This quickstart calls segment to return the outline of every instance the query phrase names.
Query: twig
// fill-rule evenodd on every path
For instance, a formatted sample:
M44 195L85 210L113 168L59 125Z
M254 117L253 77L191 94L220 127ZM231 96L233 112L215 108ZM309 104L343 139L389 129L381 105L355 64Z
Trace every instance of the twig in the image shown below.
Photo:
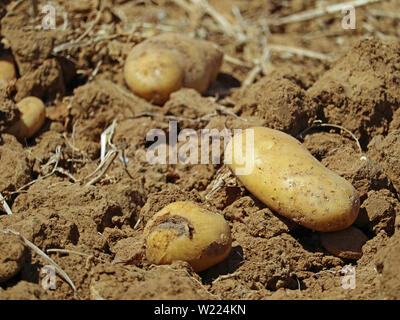
M88 80L91 81L95 78L94 77L98 74L100 67L101 66L103 62L103 58L99 60L95 68L90 76Z
M52 252L61 253L70 253L79 255L89 257L92 255L90 254L82 253L77 251L66 249L59 249L53 248L55 249L46 249L47 253L54 253Z
M299 137L303 139L306 134L311 130L317 128L323 127L327 127L336 128L344 131L348 133L356 142L360 154L363 155L363 151L358 139L351 131L339 125L332 124L328 124L324 123L320 120L315 120L317 121L314 121L313 125L300 133L299 136ZM364 155L363 157L362 155L361 160L365 160L366 159Z
M273 44L271 44L267 47L272 51L277 52L281 52L294 54L299 56L311 58L318 59L322 61L332 61L332 57L328 55L301 48L294 47L281 45Z
M37 0L30 0L33 16L35 19L38 15L38 4Z
M142 218L140 217L139 217L133 228L134 230L138 228L137 227L139 226L139 222L140 223Z
M16 8L22 4L25 0L18 0L12 4L8 11L8 14L11 14Z
M100 141L101 147L101 151L100 158L103 162L106 154L108 144L109 145L113 148L114 147L115 149L115 146L111 143L114 134L116 123L116 119L114 119L111 125L108 127L102 132Z
M195 11L196 10L185 1L183 0L173 0L174 3L182 8L188 12L188 13L193 14Z
M45 179L54 174L57 170L58 165L61 155L61 147L59 144L56 148L56 152L49 160L44 166L45 167L49 166L50 164L55 163L53 168L51 172L28 183L12 193L13 194L20 193L21 191L37 182Z
M400 12L393 12L389 11L377 10L370 9L368 10L371 15L378 17L385 17L395 19L400 19Z
M97 42L110 40L118 37L122 35L120 34L113 34L115 35L105 36L99 36L95 38L91 39L87 41L73 42L69 42L61 44L53 48L53 54L57 54L60 52L74 48L78 48L88 46Z
M115 159L117 155L118 151L116 150L110 150L107 154L104 160L95 171L101 170L100 171L100 172L96 177L91 180L85 185L86 187L91 185L94 184L99 181L102 177L108 170L110 166ZM109 161L107 160L112 159Z
M258 75L262 70L261 66L258 64L253 67L253 68L248 74L246 78L243 82L242 84L242 88L246 88L252 84Z
M252 68L253 66L253 64L249 63L233 57L226 54L224 54L224 60L230 63L240 66L248 68Z
M79 182L80 180L75 178L74 176L62 168L58 167L57 169L56 167L56 171L59 173L68 177L75 183Z
M86 31L73 42L79 42L89 34L98 23L100 21L104 8L104 0L101 0L100 3L100 8L98 11L95 19Z
M4 208L6 212L8 215L12 215L13 213L6 201L2 194L1 193L0 191L0 202Z
M225 180L232 175L231 171L226 169L226 167L222 166L217 172L214 179L213 180L211 186L211 190L206 194L205 198L206 200L210 200L217 191L225 184Z
M224 32L225 33L232 37L236 38L239 42L244 42L247 40L247 36L240 29L242 28L237 28L238 26L233 25L214 8L209 4L207 0L190 0L192 3L204 9L206 13L210 15L220 26Z
M76 292L76 288L74 284L67 274L59 267L57 263L53 260L45 253L39 248L30 241L28 240L23 236L19 233L10 229L5 229L7 230L0 230L2 232L5 234L13 234L19 237L22 242L44 259L54 266L54 267L59 273L67 282L71 287Z
M212 284L214 284L219 281L228 279L233 278L241 274L241 270L237 271L231 274L223 275L219 276L218 278L213 281L212 280Z
M229 109L226 107L222 105L217 105L216 109L223 114L232 116L233 117L241 120L245 122L249 121L248 120L248 119L241 117L240 117L233 112Z
M127 158L125 156L125 148L121 148L121 160L123 163L125 173L126 172L130 179L135 180L133 176L130 173L127 166Z
M354 1L346 2L337 4L329 5L328 6L310 10L308 10L288 16L280 18L275 21L272 21L271 24L278 26L292 23L305 21L314 19L315 18L330 14L334 14L340 12L344 9L351 7L358 7L367 5L373 3L377 3L383 0L356 0Z

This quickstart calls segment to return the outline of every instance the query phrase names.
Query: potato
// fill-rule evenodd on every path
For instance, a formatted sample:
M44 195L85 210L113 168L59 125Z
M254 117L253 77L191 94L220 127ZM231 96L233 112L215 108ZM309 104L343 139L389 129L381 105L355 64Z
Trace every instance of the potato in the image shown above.
M362 248L364 244L368 241L368 237L359 229L352 226L346 229L334 232L330 232L320 233L320 237L321 243L328 252L332 254L341 258L350 259L354 259L356 260L362 258Z
M19 139L29 138L36 134L40 130L43 125L45 121L46 116L45 107L43 103L39 98L33 97L27 97L22 100L16 105L20 112L20 119L9 128L7 132L14 135Z
M246 151L247 131L234 136L226 148L235 148L235 144L242 147L242 156L246 152L255 156L247 158L242 164L239 159L233 158L228 165L234 173L245 166L252 169L248 173L237 177L251 193L273 210L299 224L313 230L325 232L336 231L348 228L357 218L360 202L358 193L350 183L325 167L296 139L282 132L264 127L254 127L254 144L249 146Z
M174 54L168 51L160 51L145 55L127 63L126 68L126 81L128 85L134 93L143 98L156 104L162 104L168 100L170 93L175 91L182 87L184 72L177 62L179 58Z
M154 215L148 222L144 230L144 235L146 246L146 257L149 262L156 264L169 264L177 260L187 261L193 267L194 271L199 272L204 270L224 260L230 252L231 248L231 236L230 229L224 217L219 214L211 212L200 207L195 203L187 201L182 201L170 204Z
M179 34L167 33L149 39L135 46L127 57L124 72L126 82L130 89L137 95L147 100L160 105L166 102L172 92L176 91L182 87L195 89L202 94L216 78L222 63L223 57L223 53L212 43L207 41L189 38Z
M0 58L0 89L3 89L7 87L12 81L16 79L16 71L15 66L11 57L7 55L7 57Z

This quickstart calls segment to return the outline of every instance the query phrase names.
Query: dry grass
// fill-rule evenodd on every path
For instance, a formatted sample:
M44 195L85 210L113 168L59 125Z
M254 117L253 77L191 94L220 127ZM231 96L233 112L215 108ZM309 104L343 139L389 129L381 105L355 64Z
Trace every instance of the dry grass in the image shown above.
M12 234L18 237L22 242L22 243L28 247L53 266L55 269L61 276L71 287L74 291L75 293L76 291L76 287L68 275L63 271L61 267L58 266L58 264L39 248L30 241L20 234L20 233L10 229L6 229L8 230L0 230L0 232L2 232L5 234Z

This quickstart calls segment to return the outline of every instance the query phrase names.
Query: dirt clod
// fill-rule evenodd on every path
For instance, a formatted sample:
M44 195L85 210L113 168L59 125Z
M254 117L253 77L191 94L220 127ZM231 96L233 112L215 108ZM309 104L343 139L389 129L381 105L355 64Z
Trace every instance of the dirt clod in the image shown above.
M7 234L0 232L0 284L5 282L15 276L21 269L27 257L27 251L26 249L18 237L13 235Z

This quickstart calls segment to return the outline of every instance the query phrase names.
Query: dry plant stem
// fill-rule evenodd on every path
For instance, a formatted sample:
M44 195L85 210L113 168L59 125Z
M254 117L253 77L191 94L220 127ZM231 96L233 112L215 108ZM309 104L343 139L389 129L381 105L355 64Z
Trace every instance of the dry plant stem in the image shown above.
M351 137L355 140L360 153L361 155L363 152L361 146L358 139L357 138L351 131L343 127L338 125L326 124L323 123L316 126L327 127L331 127L340 129L346 132L351 135Z
M95 38L91 39L87 41L71 42L64 43L57 46L53 48L53 54L57 54L60 52L74 48L78 48L88 46L95 43L103 41L111 40L120 36L122 36L119 34L113 34L115 35L105 36L99 36Z
M85 185L86 187L91 185L94 184L99 181L108 170L110 166L115 159L118 153L118 151L116 150L110 150L107 154L104 160L95 171L100 171L99 175L98 175L94 178L91 180Z
M44 166L44 167L48 166L53 163L55 163L53 168L51 172L37 179L36 179L21 187L16 191L11 194L14 194L19 193L25 189L26 188L41 180L43 180L54 174L57 170L58 165L61 155L61 147L59 144L56 148L56 153L49 160Z
M232 175L231 171L230 170L221 175L221 174L224 169L224 167L221 167L216 174L216 176L212 183L212 187L205 197L206 200L210 200L213 196L224 184L226 179Z
M5 199L1 193L0 191L0 202L8 215L9 215L13 214L10 208Z
M18 0L9 8L8 13L9 14L11 14L18 6L22 4L25 0Z
M66 249L46 249L47 253L62 253L75 254L83 256L89 257L92 255L83 253L77 251Z
M73 176L73 175L66 171L62 168L57 168L56 170L57 172L66 176L69 178L75 183L79 182L80 181Z
M135 231L137 229L140 223L142 218L140 217L139 217L133 228Z
M37 0L30 0L32 10L33 14L33 17L37 17L38 15L38 4Z
M261 73L262 69L260 65L258 63L257 65L253 67L253 68L248 74L246 78L243 82L242 84L242 88L246 88L251 85L259 74Z
M219 281L229 279L234 278L242 273L240 272L242 271L237 271L231 274L225 275L223 275L219 276L218 278L213 281L212 280L212 284L214 284Z
M100 0L100 10L98 10L97 14L95 19L86 31L73 42L79 42L89 34L94 28L97 25L101 18L104 8L104 0Z
M375 10L370 9L368 10L370 14L376 17L385 17L395 19L400 19L400 12L391 12L389 11Z
M226 54L224 54L224 60L227 62L240 66L248 68L252 68L253 66L254 65L247 62L241 60L233 57Z
M92 81L94 78L98 73L101 66L103 62L103 59L100 59L97 64L95 68L89 78L88 81Z
M322 127L327 127L336 128L344 131L348 133L356 142L360 154L362 155L363 153L361 146L357 137L349 130L339 125L329 124L322 123L322 121L318 120L316 120L312 126L306 129L302 132L299 135L300 138L303 138L310 130Z
M235 28L217 11L205 0L190 0L192 3L204 9L204 11L212 17L221 27L225 33L231 36L236 38L238 36L237 35L234 31Z
M346 2L337 4L329 5L325 7L305 11L288 16L280 18L270 24L275 25L283 25L291 23L300 22L309 20L326 15L340 12L344 9L351 7L358 7L367 5L373 3L377 3L383 0L356 0L354 1Z
M229 109L226 107L222 105L218 105L215 109L223 114L228 115L241 120L242 121L246 122L249 120L246 118L244 118L237 115Z
M121 161L123 162L124 170L127 174L130 179L135 180L133 176L130 173L127 166L127 158L125 156L125 150L123 147L121 150L121 157L122 157Z
M271 51L278 52L289 53L304 57L312 58L321 60L322 61L332 61L332 58L328 55L301 48L292 47L288 46L272 44L271 44L267 46Z
M270 53L271 49L270 46L266 46L263 51L263 54L260 59L255 61L255 65L254 67L249 73L242 85L242 88L246 88L253 83L258 74L262 72L266 73L267 72L267 68L270 64Z
M95 288L93 288L93 285L90 289L94 300L100 300L98 301L105 300L107 300L103 298Z
M57 263L53 260L45 253L39 248L19 233L10 229L5 229L7 230L0 230L2 232L5 234L13 234L19 237L22 242L27 246L52 265L54 266L54 267L58 272L66 281L71 287L76 292L76 288L74 284L67 274L59 267Z
M173 0L173 2L177 5L181 7L185 10L190 14L193 14L195 11L195 9L184 0Z

